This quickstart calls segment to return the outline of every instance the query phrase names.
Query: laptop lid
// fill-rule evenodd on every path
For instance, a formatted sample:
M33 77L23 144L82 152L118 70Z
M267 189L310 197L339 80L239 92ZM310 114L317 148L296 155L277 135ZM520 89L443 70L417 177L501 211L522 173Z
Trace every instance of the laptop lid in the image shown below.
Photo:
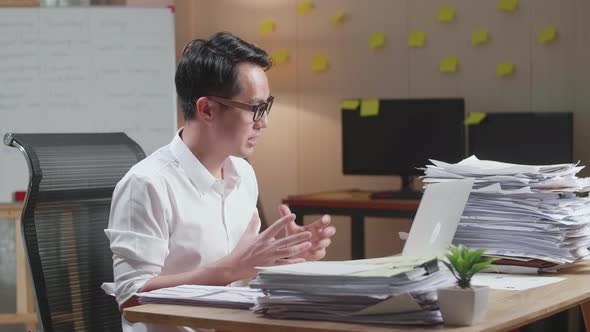
M447 250L451 244L474 182L473 178L464 179L428 185L426 188L415 217L405 245L403 249L402 256L413 256L418 257L435 256Z

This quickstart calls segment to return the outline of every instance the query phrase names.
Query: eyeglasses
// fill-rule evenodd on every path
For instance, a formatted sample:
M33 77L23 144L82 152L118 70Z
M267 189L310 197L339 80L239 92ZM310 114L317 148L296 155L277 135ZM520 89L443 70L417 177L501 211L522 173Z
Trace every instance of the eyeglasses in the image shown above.
M269 114L272 105L274 100L274 96L269 96L266 102L257 105L253 105L233 100L215 96L207 97L229 107L234 107L236 108L253 112L253 121L256 122L260 120L263 117L264 113Z

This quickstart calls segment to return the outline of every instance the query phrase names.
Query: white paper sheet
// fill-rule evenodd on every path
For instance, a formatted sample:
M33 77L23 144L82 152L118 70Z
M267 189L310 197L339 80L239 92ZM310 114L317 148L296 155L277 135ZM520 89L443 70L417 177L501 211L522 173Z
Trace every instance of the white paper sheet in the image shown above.
M493 289L502 290L524 290L547 285L565 280L565 278L540 276L516 275L489 273L479 273L472 277L472 284L478 286L488 286Z
M318 261L314 262L307 262L295 264L280 265L267 267L257 267L257 269L274 272L288 273L309 274L334 275L347 275L352 273L368 271L381 269L381 265L363 264L356 264L332 262L325 262Z

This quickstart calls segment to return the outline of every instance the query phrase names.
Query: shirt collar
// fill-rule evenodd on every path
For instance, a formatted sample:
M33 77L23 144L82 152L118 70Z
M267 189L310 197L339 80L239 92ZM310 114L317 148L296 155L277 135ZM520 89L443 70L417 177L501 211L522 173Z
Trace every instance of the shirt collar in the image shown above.
M170 144L170 148L174 156L179 162L181 166L188 175L192 183L196 186L198 191L202 194L204 194L209 191L214 184L218 181L206 168L190 150L180 136L183 128L180 128ZM241 182L241 177L236 168L232 157L228 157L223 165L225 187L230 190L238 186Z

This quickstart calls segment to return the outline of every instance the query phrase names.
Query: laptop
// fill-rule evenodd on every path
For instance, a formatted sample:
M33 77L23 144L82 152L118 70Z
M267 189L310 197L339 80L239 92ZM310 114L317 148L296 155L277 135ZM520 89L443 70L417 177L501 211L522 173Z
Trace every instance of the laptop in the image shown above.
M451 244L474 182L473 177L464 179L428 185L426 188L416 214L413 221L411 229L402 252L402 256L424 257L435 256L445 252Z

